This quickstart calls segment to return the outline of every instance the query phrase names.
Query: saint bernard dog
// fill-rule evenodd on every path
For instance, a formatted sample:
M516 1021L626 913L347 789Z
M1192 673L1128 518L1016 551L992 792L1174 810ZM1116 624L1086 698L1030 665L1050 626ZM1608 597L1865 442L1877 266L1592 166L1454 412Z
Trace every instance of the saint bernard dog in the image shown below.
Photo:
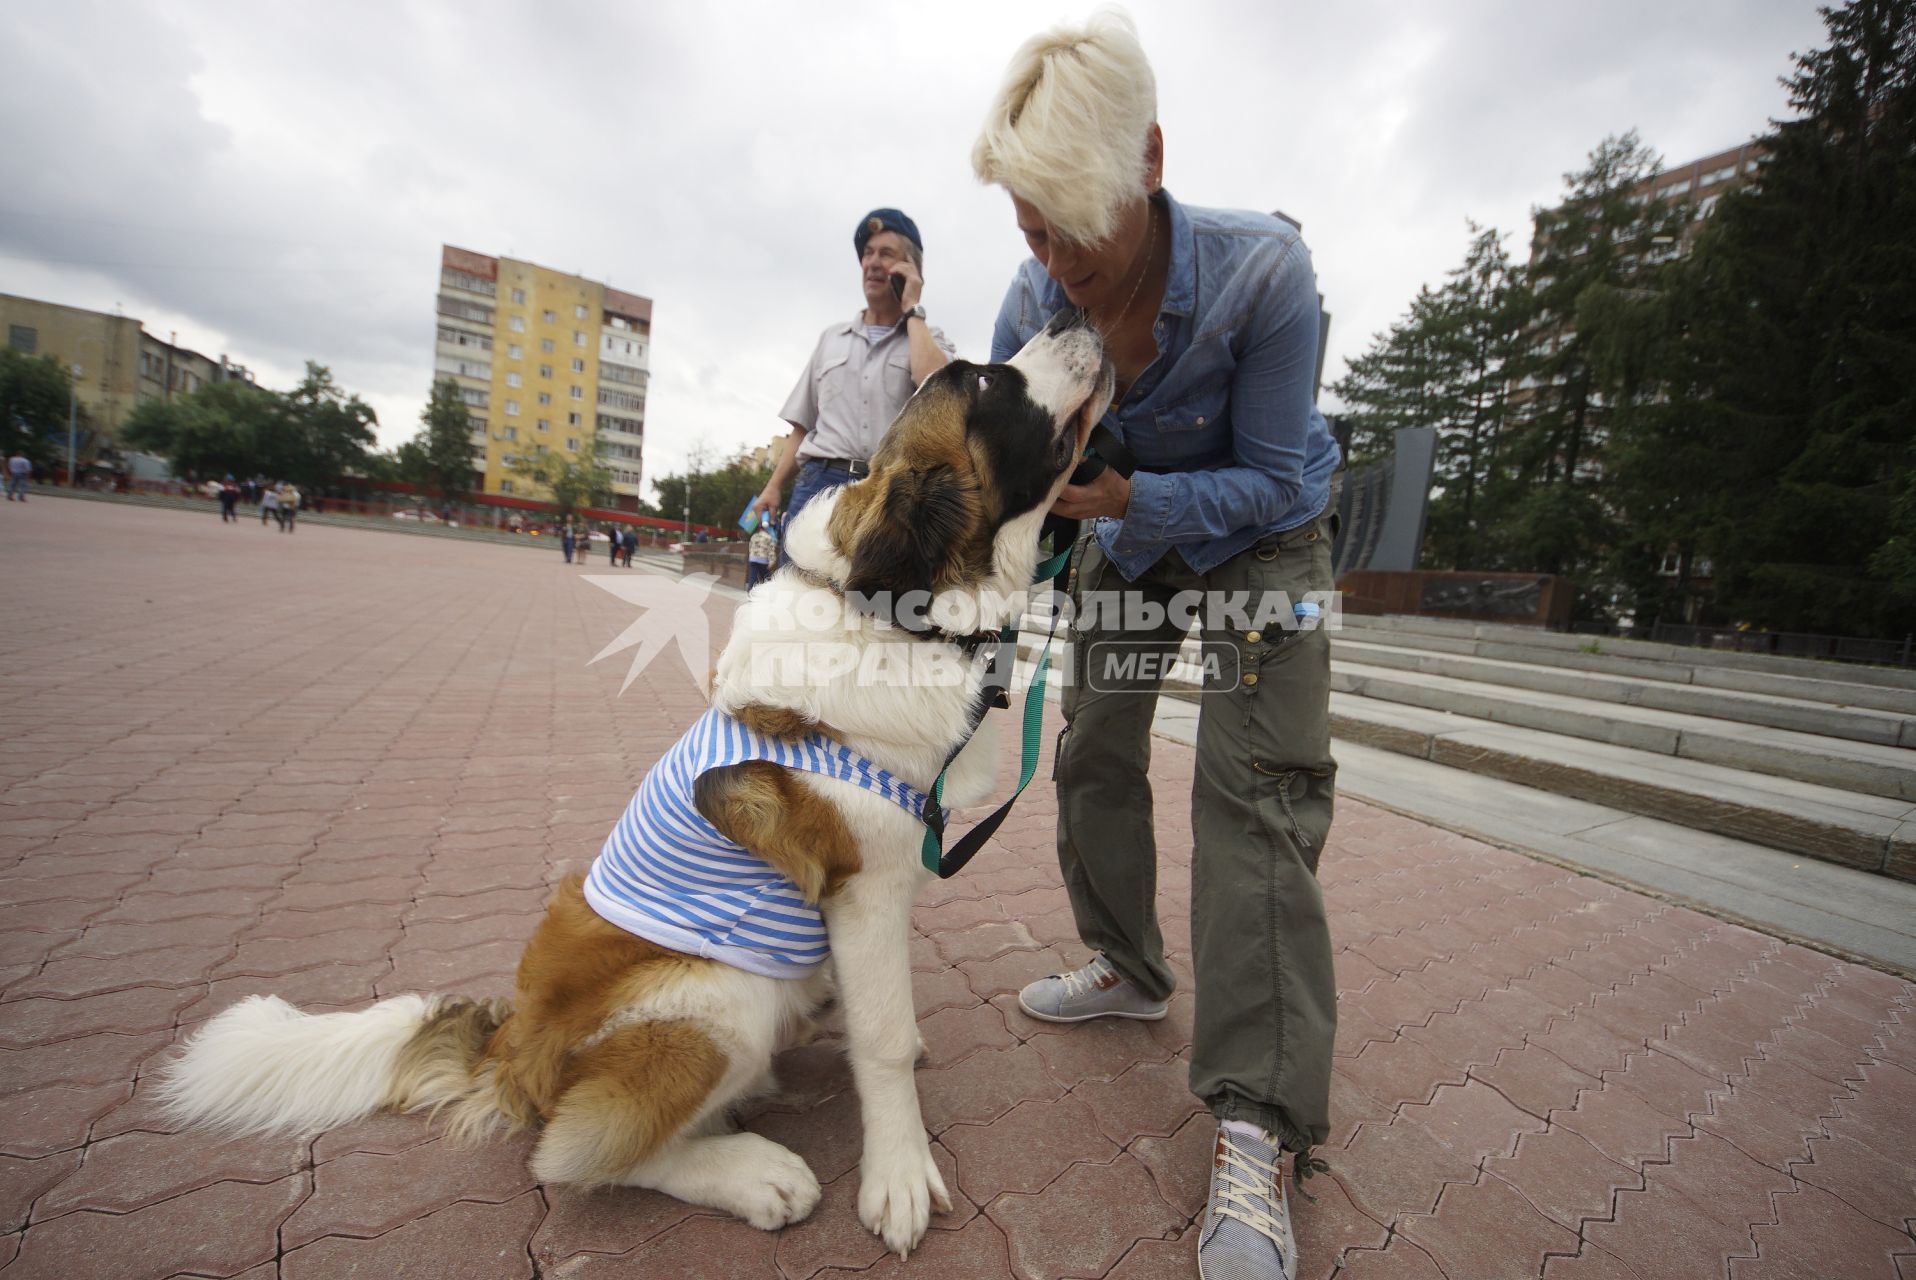
M786 564L743 603L716 668L706 743L675 746L651 773L590 875L565 879L522 957L509 1001L405 994L352 1013L306 1015L275 997L252 997L213 1017L166 1072L162 1094L176 1119L233 1132L318 1131L383 1109L443 1111L452 1136L476 1139L497 1128L538 1128L531 1169L542 1181L648 1187L771 1230L807 1217L821 1198L818 1180L797 1153L728 1122L732 1107L771 1088L772 1055L810 1034L812 1016L836 989L863 1123L859 1219L893 1251L907 1255L949 1200L923 1127L913 1070L919 1055L908 955L912 901L930 874L921 867L922 823L913 810L970 728L990 655L975 639L1011 621L1039 561L1040 528L1110 399L1114 379L1095 330L1061 316L1005 365L949 364L924 382L885 436L865 478L812 501L786 531ZM995 781L995 755L981 733L950 764L944 798L958 806L983 801ZM758 659L797 640L813 653L822 639L858 660L807 666L802 679L766 679L792 664ZM692 830L738 857L703 861L672 841ZM747 900L737 930L700 916L701 903ZM679 763L674 790L666 763L733 739L749 746ZM915 679L929 653L945 657L952 680ZM930 602L888 617L868 603L884 598ZM736 895L703 877L737 872L749 888ZM657 857L636 846L663 838Z

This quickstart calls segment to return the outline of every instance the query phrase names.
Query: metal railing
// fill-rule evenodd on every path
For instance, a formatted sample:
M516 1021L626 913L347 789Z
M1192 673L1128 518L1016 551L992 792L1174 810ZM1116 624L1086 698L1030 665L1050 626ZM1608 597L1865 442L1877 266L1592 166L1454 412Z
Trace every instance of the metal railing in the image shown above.
M1807 633L1738 630L1734 628L1686 625L1658 621L1648 639L1662 643L1719 650L1758 653L1855 663L1909 667L1916 658L1916 635L1907 635L1901 640L1871 639Z

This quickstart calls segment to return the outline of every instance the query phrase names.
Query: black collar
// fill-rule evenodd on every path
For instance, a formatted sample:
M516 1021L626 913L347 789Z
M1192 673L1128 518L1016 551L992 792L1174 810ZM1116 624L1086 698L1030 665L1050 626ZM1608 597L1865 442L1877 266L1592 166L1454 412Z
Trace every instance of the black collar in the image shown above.
M983 648L999 644L1004 638L999 630L983 630L966 634L955 633L928 623L916 623L882 612L867 609L860 611L893 627L916 639L951 645L961 650L968 658L973 657ZM830 591L852 608L852 601L842 585L794 560L787 553L781 565L781 569L789 569L808 583Z

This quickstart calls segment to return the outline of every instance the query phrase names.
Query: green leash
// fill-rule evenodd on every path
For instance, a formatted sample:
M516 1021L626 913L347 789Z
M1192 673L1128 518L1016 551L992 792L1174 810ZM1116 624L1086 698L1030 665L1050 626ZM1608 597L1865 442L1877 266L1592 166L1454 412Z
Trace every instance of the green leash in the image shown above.
M1024 699L1022 714L1023 738L1020 778L1010 799L968 831L947 853L942 847L945 830L942 790L951 763L969 741L992 704L988 697L981 698L964 739L951 753L931 789L924 815L926 830L920 854L924 867L947 879L963 868L999 827L1035 773L1041 743L1046 674L1058 616L1055 610ZM1014 621L1001 630L999 652L987 673L987 681L997 674L997 660L1008 653L1004 687L1008 689L1017 658L1018 627ZM1034 585L1056 579L1062 572L1072 550L1068 548L1039 565L1032 580ZM1008 706L1008 701L995 704Z

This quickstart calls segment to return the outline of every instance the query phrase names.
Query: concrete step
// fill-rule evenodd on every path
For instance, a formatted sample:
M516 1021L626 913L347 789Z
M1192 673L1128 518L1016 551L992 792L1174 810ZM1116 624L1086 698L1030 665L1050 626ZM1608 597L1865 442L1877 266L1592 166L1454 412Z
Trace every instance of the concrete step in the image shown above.
M1579 652L1661 662L1691 667L1779 676L1826 684L1874 686L1916 695L1916 669L1701 648L1645 641L1552 632L1532 627L1406 615L1346 616L1345 627L1394 633L1401 638L1394 643L1419 644L1417 637L1463 640L1565 652Z
M1836 704L1826 700L1785 695L1775 691L1743 691L1524 660L1504 659L1398 644L1394 632L1384 644L1374 632L1361 639L1348 628L1333 635L1334 662L1356 662L1364 665L1578 698L1594 702L1635 706L1842 739L1885 747L1916 748L1916 715Z
M1916 880L1916 805L1785 778L1754 775L1737 769L1464 716L1333 692L1331 699L1332 732L1340 738L1609 807L1906 880Z
M1591 699L1583 695L1510 688L1469 679L1382 667L1336 658L1332 667L1332 689L1382 701L1463 714L1485 720L1669 755L1898 800L1916 801L1916 751L1704 716ZM1362 645L1334 650L1342 654L1367 651ZM1587 685L1599 678L1580 676ZM1627 690L1630 682L1612 681Z

